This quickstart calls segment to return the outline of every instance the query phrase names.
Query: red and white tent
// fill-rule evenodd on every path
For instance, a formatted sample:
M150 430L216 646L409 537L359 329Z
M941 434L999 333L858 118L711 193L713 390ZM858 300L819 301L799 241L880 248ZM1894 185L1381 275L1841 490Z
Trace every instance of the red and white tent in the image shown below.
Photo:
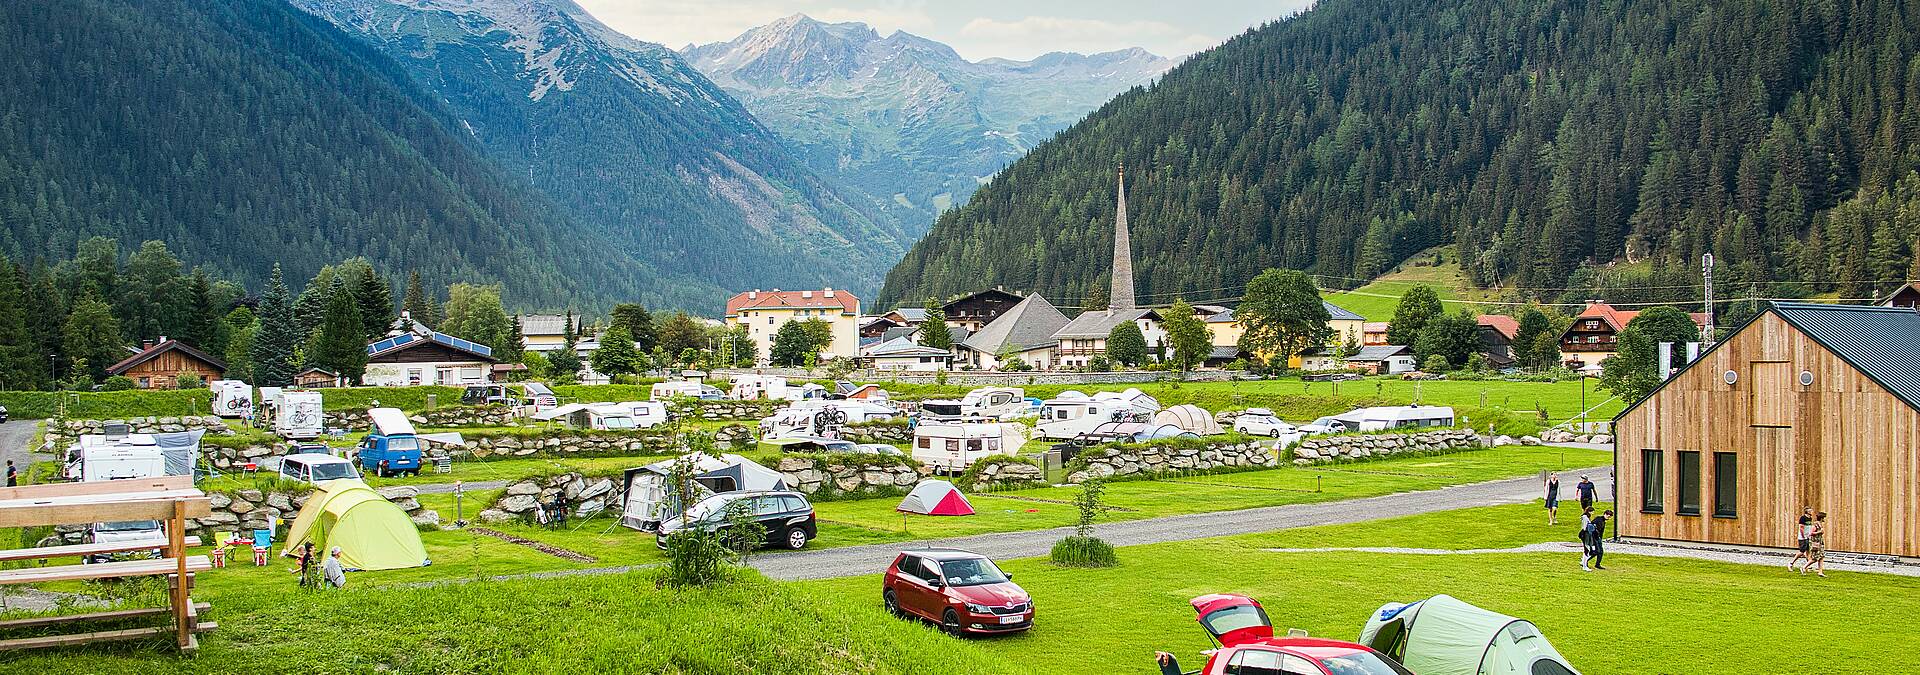
M909 513L940 516L956 516L973 515L975 512L963 494L949 482L941 480L926 480L919 483L902 501L896 510Z

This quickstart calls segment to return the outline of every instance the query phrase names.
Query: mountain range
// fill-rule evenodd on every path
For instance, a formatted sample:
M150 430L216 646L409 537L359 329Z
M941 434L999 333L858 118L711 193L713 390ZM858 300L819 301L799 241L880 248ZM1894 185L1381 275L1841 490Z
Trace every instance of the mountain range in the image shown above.
M780 134L814 171L841 178L918 234L939 212L965 200L995 172L1118 93L1149 82L1176 63L1137 48L1089 55L1055 52L1027 61L1000 59L968 61L945 44L898 30L884 37L863 23L826 23L798 14L750 30L730 41L683 47L680 52L688 62L746 105L758 119Z
M603 25L569 0L291 0L295 6L322 18L386 54L446 103L462 126L497 161L535 186L582 228L642 262L664 282L658 293L675 306L708 309L728 292L751 287L841 287L871 293L884 270L911 241L897 220L870 206L867 199L806 167L742 106L669 49L627 37Z
M1920 54L1920 1L1686 0L1611 3L1580 0L1324 0L1297 16L1264 25L1190 58L1148 88L1129 90L1000 172L964 205L946 213L888 276L879 305L1005 285L1075 305L1104 283L1111 248L1116 166L1124 163L1136 272L1142 301L1228 299L1264 268L1307 269L1329 287L1353 287L1423 250L1453 243L1472 282L1534 298L1669 301L1699 292L1701 256L1713 252L1719 295L1870 297L1887 282L1919 274L1914 255L1920 224Z

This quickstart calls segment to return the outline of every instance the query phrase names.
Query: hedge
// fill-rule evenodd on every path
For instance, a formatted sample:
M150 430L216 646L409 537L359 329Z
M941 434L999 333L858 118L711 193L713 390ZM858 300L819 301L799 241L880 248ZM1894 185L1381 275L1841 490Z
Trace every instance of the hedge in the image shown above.
M72 392L0 391L0 404L6 407L12 419L44 419L58 416L65 398L67 416L76 419L122 419L130 417L201 415L211 414L211 391L204 389L186 390L134 390L107 392Z

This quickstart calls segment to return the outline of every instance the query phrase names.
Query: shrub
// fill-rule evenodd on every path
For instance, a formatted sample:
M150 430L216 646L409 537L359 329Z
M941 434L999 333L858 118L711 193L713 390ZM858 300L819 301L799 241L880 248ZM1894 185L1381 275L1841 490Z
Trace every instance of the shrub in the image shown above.
M1118 565L1117 557L1112 545L1098 538L1090 536L1071 535L1057 542L1052 548L1050 554L1050 562L1060 566L1089 568L1110 567Z
M132 378L121 375L107 377L101 384L100 391L125 391L135 389L136 383Z
M206 386L202 378L197 375L189 373L184 373L176 376L175 380L176 388L180 390L199 389Z

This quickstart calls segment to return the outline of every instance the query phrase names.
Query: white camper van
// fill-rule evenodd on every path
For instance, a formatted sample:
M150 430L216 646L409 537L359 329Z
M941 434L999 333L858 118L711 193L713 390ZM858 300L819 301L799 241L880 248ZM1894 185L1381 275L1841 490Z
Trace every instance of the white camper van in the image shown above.
M925 400L920 407L922 419L940 420L981 419L1001 420L1014 418L1025 412L1027 407L1024 391L1018 388L994 387L983 387L971 391L959 400Z
M215 414L224 418L245 418L251 413L253 406L253 388L248 383L238 380L214 380L208 384L212 394L212 407Z
M720 400L726 397L718 388L698 382L690 381L655 382L650 389L650 398L655 401L659 401L674 397L684 397L702 400Z
M741 374L732 376L732 388L729 397L738 400L787 400L798 397L798 392L788 385L785 377L766 375Z
M322 395L319 391L284 389L278 392L278 397L273 408L273 427L276 434L286 439L310 439L318 437L324 431L324 419L322 407Z
M65 478L78 481L98 481L147 478L166 475L167 465L164 452L151 434L129 434L127 425L109 425L103 434L83 435L78 443L67 450L63 471Z
M570 404L536 413L532 417L537 420L563 419L569 426L581 429L618 431L653 427L667 421L664 403L642 402Z
M936 471L952 473L962 472L981 459L995 455L1015 455L1026 441L1022 425L996 422L928 422L917 424L911 457Z
M1081 392L1069 390L1043 403L1036 429L1036 437L1051 440L1070 439L1110 422L1149 422L1162 407L1155 399L1136 388L1130 388L1122 392L1102 392L1089 396Z

